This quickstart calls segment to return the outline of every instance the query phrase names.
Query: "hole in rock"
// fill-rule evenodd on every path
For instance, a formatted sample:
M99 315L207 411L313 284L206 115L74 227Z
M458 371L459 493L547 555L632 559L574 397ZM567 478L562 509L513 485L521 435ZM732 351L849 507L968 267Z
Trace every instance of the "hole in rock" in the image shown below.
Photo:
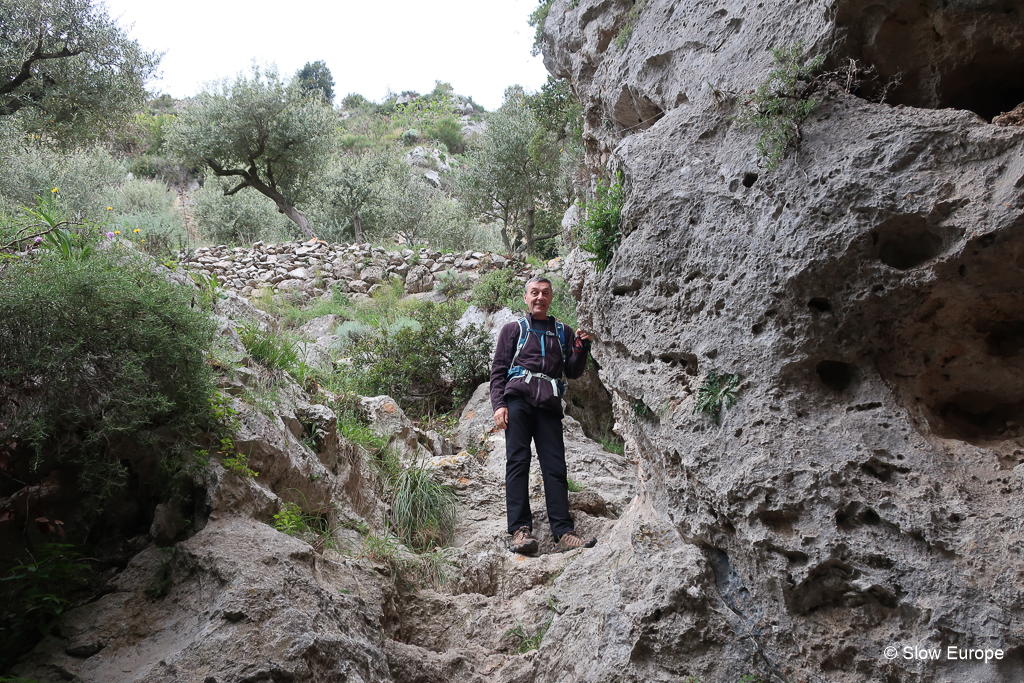
M760 335L764 330L764 325L761 323L757 323L752 326L751 330L754 335Z
M820 297L814 297L807 304L809 308L818 312L825 312L829 311L833 308L827 298Z
M955 108L972 110L987 121L1024 101L1024 4L1019 0L996 0L989 2L950 2L946 0L895 0L885 3L865 3L858 0L841 0L836 7L836 25L842 40L841 57L852 57L876 68L880 77L877 82L866 83L859 94L874 99L878 98L885 83L898 74L901 81L887 92L886 102L925 108Z
M745 173L743 178L742 183L744 187L749 188L753 186L758 179L758 174L749 172Z
M856 367L851 364L839 361L825 360L818 363L816 367L816 371L820 379L826 386L835 391L840 392L844 391L852 385L856 378Z
M896 270L907 270L918 266L942 254L961 232L955 227L943 227L931 225L927 220L919 216L905 215L890 218L881 223L876 231L872 232L872 242L871 255Z

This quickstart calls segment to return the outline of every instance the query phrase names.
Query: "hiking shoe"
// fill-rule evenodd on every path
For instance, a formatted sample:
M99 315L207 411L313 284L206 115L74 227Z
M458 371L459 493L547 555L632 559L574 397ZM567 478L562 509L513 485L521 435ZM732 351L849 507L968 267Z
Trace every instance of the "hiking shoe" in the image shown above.
M522 554L529 554L536 553L538 549L538 540L533 536L531 527L524 526L514 532L510 547L510 551Z
M585 539L577 535L573 530L562 535L557 544L557 552L563 552L579 548L591 548L595 546L597 541L596 537Z

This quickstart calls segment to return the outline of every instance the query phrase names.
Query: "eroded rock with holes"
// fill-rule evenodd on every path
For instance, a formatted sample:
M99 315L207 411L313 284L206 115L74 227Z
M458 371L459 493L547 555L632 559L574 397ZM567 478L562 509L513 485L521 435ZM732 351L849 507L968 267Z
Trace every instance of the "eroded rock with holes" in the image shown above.
M541 652L534 680L559 680L578 661L594 662L590 677L618 674L625 680L694 675L703 680L731 680L743 672L829 680L995 681L1024 675L1024 580L1016 569L1021 545L1021 481L1011 473L1024 459L1024 332L1020 304L1024 298L1024 130L986 123L1024 99L1021 72L1003 80L1003 66L1024 61L1018 3L1005 15L971 4L839 2L828 11L821 2L783 12L777 5L653 1L643 6L629 40L614 42L631 2L557 0L545 24L545 64L582 96L590 161L615 161L627 184L621 244L602 274L582 254L570 255L564 268L572 291L581 296L580 325L594 332L602 382L612 391L617 425L641 471L641 500L715 577L685 610L731 615L706 622L698 644L678 632L638 638L640 624L598 626L571 659L557 648ZM845 92L837 84L801 127L802 145L770 173L758 163L755 131L743 131L732 118L766 76L781 34L838 64L850 56L869 60L885 77L902 68L905 80L884 106ZM988 667L944 662L929 669L879 654L891 643L936 647L973 642L1004 650L1004 659ZM695 409L698 392L711 372L739 374L738 403L714 418ZM679 576L670 591L680 595L690 577ZM656 551L646 560L659 565L669 557ZM599 623L597 609L579 625Z

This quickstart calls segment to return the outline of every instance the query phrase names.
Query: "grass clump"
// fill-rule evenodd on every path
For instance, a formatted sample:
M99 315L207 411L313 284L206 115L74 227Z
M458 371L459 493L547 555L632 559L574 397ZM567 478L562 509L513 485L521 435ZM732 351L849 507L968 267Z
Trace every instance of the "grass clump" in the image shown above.
M583 491L583 485L575 480L567 477L567 487L569 492L579 492Z
M241 326L238 330L239 337L251 358L268 369L273 370L282 370L288 372L295 370L299 364L299 350L296 342L278 330L262 330L258 325L250 323Z
M712 369L706 376L704 381L698 389L696 401L693 414L703 413L711 417L715 424L719 424L720 413L723 408L727 409L735 405L737 398L737 391L741 378L739 374L719 374Z
M755 147L769 171L776 169L789 149L796 149L801 139L801 125L821 102L812 96L822 84L821 79L814 77L820 72L824 59L823 55L810 57L805 54L802 41L790 46L771 50L775 66L769 73L766 81L759 86L736 120L746 129L752 129L760 133Z
M526 628L517 620L515 620L515 626L508 630L506 634L518 638L519 642L518 653L522 654L539 648L544 636L551 625L551 618L538 626L535 630L531 631Z
M452 489L437 482L427 468L414 466L400 471L392 490L392 519L396 534L409 546L419 550L445 545L450 541L454 531L457 514L457 499Z
M584 204L585 217L580 225L581 247L594 255L589 259L594 263L598 273L602 272L610 263L621 241L621 214L625 198L620 176L617 181L607 186L598 180L595 197Z

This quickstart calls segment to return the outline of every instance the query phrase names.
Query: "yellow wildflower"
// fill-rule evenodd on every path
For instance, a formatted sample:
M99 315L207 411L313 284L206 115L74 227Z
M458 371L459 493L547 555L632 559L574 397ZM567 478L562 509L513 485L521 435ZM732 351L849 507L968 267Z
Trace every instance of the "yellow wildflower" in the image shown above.
M51 193L56 193L58 192L58 188L56 187L55 187L51 189Z
M139 233L140 231L140 229L136 228L135 230L134 228L134 233Z
M113 208L109 206L107 207L106 208L107 211L111 211L112 209Z
M120 233L120 231L114 231L115 235L119 235Z

